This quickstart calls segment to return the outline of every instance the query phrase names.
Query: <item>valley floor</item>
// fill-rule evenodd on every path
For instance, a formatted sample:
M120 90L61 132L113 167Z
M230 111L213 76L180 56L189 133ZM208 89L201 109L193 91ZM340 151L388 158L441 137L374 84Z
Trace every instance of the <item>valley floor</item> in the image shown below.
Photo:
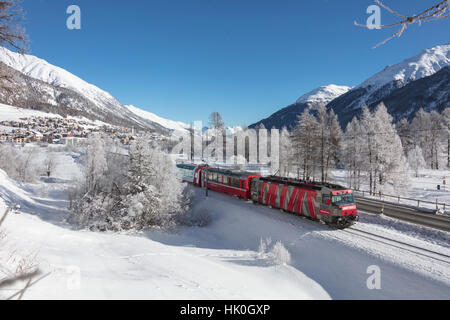
M2 214L6 205L21 204L21 214L10 214L5 223L6 236L0 250L9 250L18 256L36 257L42 273L49 275L28 290L23 299L450 299L450 259L435 259L436 255L413 252L404 245L397 247L366 237L332 229L310 221L272 209L214 193L206 199L202 190L195 189L195 210L208 210L212 217L211 225L201 228L181 228L174 233L151 231L135 234L96 233L76 229L64 222L68 204L65 194L74 170L61 168L58 178L43 180L37 184L17 184L0 171L0 210ZM362 213L362 220L354 228L450 256L450 234L412 225L381 216L374 216ZM260 240L269 239L282 242L293 258L290 265L275 264L272 260L257 254ZM369 266L378 266L381 272L381 290L369 290L367 284ZM7 297L7 291L0 291L0 297Z

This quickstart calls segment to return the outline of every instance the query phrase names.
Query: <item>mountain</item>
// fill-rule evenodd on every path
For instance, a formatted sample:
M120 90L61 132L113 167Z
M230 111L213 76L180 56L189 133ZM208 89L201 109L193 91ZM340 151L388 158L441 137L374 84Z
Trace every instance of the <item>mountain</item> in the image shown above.
M297 120L297 115L301 114L306 108L310 107L315 108L313 107L325 106L334 99L348 92L352 88L344 86L339 86L331 84L331 85L320 87L302 96L293 104L275 113L268 118L260 121L248 127L255 128L264 125L265 128L270 129L273 127L280 129L284 126L291 130L294 127Z
M62 115L82 116L94 120L98 120L119 126L134 127L141 129L153 131L163 134L168 134L171 130L157 123L139 116L125 107L110 94L92 85L63 69L52 65L46 61L30 55L24 55L13 52L5 48L0 47L0 92L0 103L12 105L23 108L46 111Z
M445 75L450 65L450 43L422 51L421 53L398 64L386 68L347 93L337 98L328 104L326 108L332 108L339 117L342 125L345 126L354 116L359 114L362 106L366 105L373 108L381 102L385 103L390 113L397 121L403 117L411 118L420 107L430 110L436 108L440 109L450 107L448 96L445 91L448 86L448 79Z
M385 103L395 122L406 116L410 120L421 107L427 110L435 110L440 111L450 106L449 93L449 80L448 76L450 63L450 43L422 51L421 53L400 63L387 67L382 71L376 74L359 85L328 101L327 109L333 109L338 116L343 128L355 116L359 115L362 107L366 105L373 109L381 102ZM304 99L300 98L296 103L277 112L269 118L256 123L253 127L261 123L280 128L285 125L290 129L295 122L297 115L305 109Z
M156 123L170 130L172 130L183 133L188 131L190 127L190 125L182 122L179 122L162 118L150 112L143 110L131 105L126 105L125 107L130 111L140 117L144 119L146 119L154 123Z

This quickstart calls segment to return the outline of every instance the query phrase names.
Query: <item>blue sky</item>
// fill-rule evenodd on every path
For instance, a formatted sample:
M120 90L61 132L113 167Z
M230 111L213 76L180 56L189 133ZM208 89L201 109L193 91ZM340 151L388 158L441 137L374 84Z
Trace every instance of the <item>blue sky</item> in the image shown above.
M65 69L112 94L123 104L132 104L166 118L187 122L198 120L207 121L210 112L219 111L228 125L251 124L292 103L303 94L322 85L331 84L354 86L390 64L394 64L418 53L426 48L449 42L450 20L410 27L400 39L396 39L375 50L371 48L396 30L371 31L353 26L353 21L366 22L366 9L374 0L158 0L129 0L124 2L101 0L22 0L26 15L26 26L30 41L30 53ZM438 0L384 0L386 4L406 14L413 14ZM69 31L66 27L66 8L72 4L79 5L82 11L82 29ZM391 14L382 11L382 24L395 21Z

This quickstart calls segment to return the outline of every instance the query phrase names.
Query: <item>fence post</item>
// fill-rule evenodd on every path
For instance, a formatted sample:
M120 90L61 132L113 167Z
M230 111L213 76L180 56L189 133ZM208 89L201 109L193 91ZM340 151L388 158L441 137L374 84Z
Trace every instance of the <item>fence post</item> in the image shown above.
M398 196L398 202L400 205L400 196Z
M436 210L439 210L438 203L438 199L436 199Z
M418 202L417 207L420 207L420 200L418 200Z

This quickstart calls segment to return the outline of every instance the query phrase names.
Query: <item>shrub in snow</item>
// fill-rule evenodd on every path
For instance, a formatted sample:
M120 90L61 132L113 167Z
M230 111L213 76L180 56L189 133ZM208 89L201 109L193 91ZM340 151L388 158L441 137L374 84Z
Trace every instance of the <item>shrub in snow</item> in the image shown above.
M258 250L258 255L262 258L266 258L267 254L268 248L271 244L272 242L271 238L266 238L268 239L260 239L260 242Z
M272 245L272 241L269 237L265 240L261 239L260 244L258 250L258 256L262 259L268 259L277 265L286 265L291 263L291 256L289 252L280 241L279 241Z
M194 209L188 211L184 214L180 215L180 218L178 219L179 223L183 225L190 226L204 227L210 224L212 220L212 219L211 215L208 209L203 207L199 207L201 208L192 208Z
M286 265L291 263L291 255L281 242L277 242L273 247L270 252L271 257L276 264L281 265Z
M183 202L188 210L183 211L182 213L178 215L177 222L179 225L188 226L204 227L208 225L212 222L212 218L211 213L201 200L197 201L195 206L193 200L195 195L192 189L186 188L183 194L184 198Z

